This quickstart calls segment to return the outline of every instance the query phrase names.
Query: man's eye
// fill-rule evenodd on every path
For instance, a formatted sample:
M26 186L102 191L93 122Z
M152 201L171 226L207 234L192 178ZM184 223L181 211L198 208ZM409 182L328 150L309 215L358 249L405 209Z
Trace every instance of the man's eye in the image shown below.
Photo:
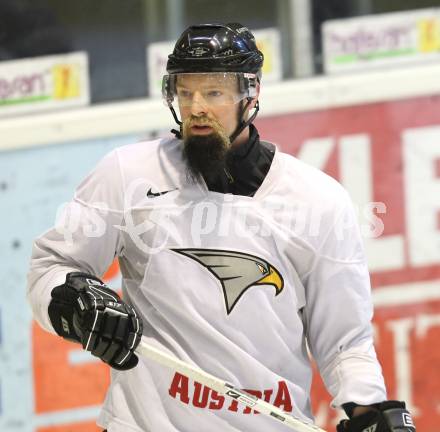
M178 90L178 96L185 98L187 98L191 96L191 95L190 91L181 89L182 90Z
M218 90L212 90L208 92L208 96L211 97L218 97L222 96L222 92Z

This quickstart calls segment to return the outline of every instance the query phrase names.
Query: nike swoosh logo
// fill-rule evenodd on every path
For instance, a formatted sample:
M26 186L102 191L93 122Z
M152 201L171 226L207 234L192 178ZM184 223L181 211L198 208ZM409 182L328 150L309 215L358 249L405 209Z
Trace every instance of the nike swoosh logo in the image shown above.
M158 192L152 192L152 188L150 188L147 193L147 197L150 198L152 198L160 196L168 193L174 191L178 190L178 188L177 188L170 190Z

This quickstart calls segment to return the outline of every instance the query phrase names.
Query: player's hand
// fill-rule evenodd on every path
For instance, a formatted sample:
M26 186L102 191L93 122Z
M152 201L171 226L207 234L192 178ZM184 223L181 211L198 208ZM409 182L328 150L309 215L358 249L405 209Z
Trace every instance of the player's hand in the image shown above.
M353 417L349 420L342 420L337 426L337 432L411 432L415 432L416 430L410 414L406 409L404 402L396 401L384 401L375 408L365 413Z
M138 359L134 352L142 337L142 321L135 309L126 303L112 290L96 277L85 273L68 273L64 284L54 288L51 293L52 299L49 306L49 317L57 334L68 340L81 343L84 349L89 351L114 368L120 370L131 369L137 365Z

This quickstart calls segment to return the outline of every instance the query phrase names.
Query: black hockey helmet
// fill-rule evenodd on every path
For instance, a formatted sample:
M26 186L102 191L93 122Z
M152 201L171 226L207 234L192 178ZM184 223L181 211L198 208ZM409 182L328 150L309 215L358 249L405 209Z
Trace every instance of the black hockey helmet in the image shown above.
M237 72L254 73L260 77L263 63L263 55L256 45L254 36L247 28L238 23L228 24L204 24L191 26L184 31L176 43L172 54L168 55L167 72L171 74L177 73L208 72Z

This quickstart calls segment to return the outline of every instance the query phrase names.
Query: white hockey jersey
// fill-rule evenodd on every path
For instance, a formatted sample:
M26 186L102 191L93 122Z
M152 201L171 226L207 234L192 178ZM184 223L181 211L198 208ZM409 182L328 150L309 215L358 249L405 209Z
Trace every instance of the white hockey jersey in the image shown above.
M138 309L144 324L144 334L152 344L306 420L312 419L309 394L312 375L306 341L336 406L352 401L363 405L386 400L384 382L372 343L370 283L357 221L349 198L341 186L327 175L277 150L265 180L253 197L217 193L189 180L181 153L181 142L175 139L163 139L121 147L105 157L79 187L56 226L35 241L29 277L29 297L36 318L45 329L54 332L47 315L51 289L64 282L66 273L79 270L101 276L116 256L120 262L123 298ZM110 432L168 432L285 431L286 427L233 402L196 382L145 359L140 359L138 366L126 372L112 371L112 380L98 423Z

